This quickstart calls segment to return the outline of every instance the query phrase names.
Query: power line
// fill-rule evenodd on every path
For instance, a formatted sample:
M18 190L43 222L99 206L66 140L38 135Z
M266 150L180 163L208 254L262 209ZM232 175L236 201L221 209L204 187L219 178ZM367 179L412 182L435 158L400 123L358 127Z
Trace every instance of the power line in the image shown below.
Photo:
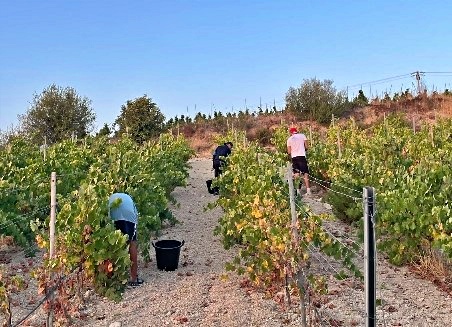
M351 88L360 87L360 86L374 84L382 82L388 82L392 80L397 79L409 77L411 76L411 73L407 73L409 74L404 74L390 77L372 81L361 83L353 85L347 86L347 88Z
M425 74L452 74L452 72L422 72Z
M383 84L400 80L405 79L408 77L415 77L416 79L420 78L421 74L422 76L429 75L437 75L437 77L447 77L452 76L452 72L447 71L441 72L437 71L435 72L431 72L418 71L407 74L398 75L386 78L376 80L347 86L342 89L345 89L350 90L358 88L361 89L365 86L371 86L376 85Z

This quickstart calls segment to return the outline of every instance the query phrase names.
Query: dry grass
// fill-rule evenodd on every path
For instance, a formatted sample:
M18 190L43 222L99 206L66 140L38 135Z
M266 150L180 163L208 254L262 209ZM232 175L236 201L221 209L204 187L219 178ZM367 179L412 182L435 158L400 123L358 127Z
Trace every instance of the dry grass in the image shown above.
M213 143L214 138L213 136L207 137L201 137L197 135L191 138L188 138L191 147L196 153L198 157L206 158L211 156L214 149L216 145Z
M416 124L427 123L433 123L436 119L452 117L452 96L433 95L428 97L423 96L396 101L375 101L369 106L353 110L346 118L353 117L361 126L368 127L382 120L386 116L397 113L402 114L411 122L414 118Z
M447 293L452 294L452 261L446 257L443 253L437 250L431 249L427 249L418 259L412 266L412 270L418 275L423 278L431 281L441 289L447 292Z
M0 248L6 246L6 247L15 245L14 244L14 240L12 236L10 236L0 235Z

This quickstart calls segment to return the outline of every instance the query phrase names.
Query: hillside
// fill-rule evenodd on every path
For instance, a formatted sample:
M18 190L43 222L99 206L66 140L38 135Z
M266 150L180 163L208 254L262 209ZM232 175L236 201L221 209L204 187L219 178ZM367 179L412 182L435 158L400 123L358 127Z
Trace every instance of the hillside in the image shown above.
M322 125L314 121L304 120L299 119L290 113L284 111L275 113L234 117L218 117L214 119L193 123L180 124L178 128L173 129L173 133L179 132L187 138L199 157L209 156L216 146L215 137L223 134L230 128L246 131L247 138L252 141L258 140L261 145L266 146L270 145L270 139L273 129L282 124L288 126L295 125L306 131L310 128L314 131L322 133L327 129L328 125ZM433 123L436 119L447 118L452 118L452 95L435 95L428 96L406 97L395 100L374 100L370 105L360 108L356 108L344 114L343 117L335 118L335 123L341 123L353 118L361 128L367 128L393 114L400 114L404 116L409 124L418 128L422 125Z

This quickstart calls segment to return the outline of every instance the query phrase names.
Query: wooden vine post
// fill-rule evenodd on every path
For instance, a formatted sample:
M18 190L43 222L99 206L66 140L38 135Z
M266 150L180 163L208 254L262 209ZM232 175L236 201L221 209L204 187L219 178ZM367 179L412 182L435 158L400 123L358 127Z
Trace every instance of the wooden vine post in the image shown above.
M295 203L295 190L293 180L293 176L292 167L290 163L288 163L287 168L287 177L289 185L290 208L291 210L291 232L292 242L295 247L299 248L299 236L297 227L298 223L298 220ZM303 268L304 267L300 266L296 278L297 285L299 290L300 298L301 320L301 327L307 327L306 308L306 280ZM286 293L289 300L291 295L288 294L288 290L286 287ZM287 267L286 269L286 281L287 279Z
M309 138L310 144L308 144L312 147L314 144L312 136L312 127L310 124L309 129Z
M55 247L55 233L56 211L56 172L51 172L51 191L50 212L49 235L49 261L51 262L54 257ZM47 321L46 326L51 327L53 326L53 320L54 316L53 309L53 303L54 297L53 292L52 285L50 292L52 292L49 296L50 305L50 309L47 317ZM53 274L50 267L49 279L52 281ZM49 292L49 290L46 291Z
M433 126L431 123L430 128L430 135L432 147L434 147L435 146L434 141L434 133Z

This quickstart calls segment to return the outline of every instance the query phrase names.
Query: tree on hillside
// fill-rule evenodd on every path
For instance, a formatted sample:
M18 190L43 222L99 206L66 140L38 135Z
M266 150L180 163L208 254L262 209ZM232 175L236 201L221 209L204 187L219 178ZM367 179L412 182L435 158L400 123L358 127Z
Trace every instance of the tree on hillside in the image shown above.
M19 116L22 132L30 138L34 142L38 144L42 144L45 138L48 144L58 142L71 137L73 135L82 138L92 131L95 118L95 114L91 106L91 100L77 94L76 90L70 87L64 88L53 84L48 87L40 94L35 94L31 105L26 114Z
M307 80L305 79L301 85L297 88L290 87L286 95L286 109L294 114L298 117L304 119L309 119L324 123L330 122L332 114L339 116L343 114L348 109L350 105L344 92L337 92L333 85L333 81L327 80L321 81L314 78Z
M205 113L204 115L200 112L198 112L195 117L194 120L195 123L200 123L205 122L206 118Z
M364 90L359 90L358 95L353 99L353 103L355 106L362 107L368 105L369 102L367 97L365 95L363 91Z
M175 119L171 118L166 122L165 126L167 126L164 128L169 129L173 127L175 123L174 124L174 120Z
M165 118L156 104L146 95L132 100L128 100L121 108L121 112L115 121L115 123L119 128L116 135L121 135L127 131L136 142L141 143L151 138L159 135L163 131Z
M112 132L108 124L106 122L104 125L99 131L96 136L100 137L105 136L110 136Z

